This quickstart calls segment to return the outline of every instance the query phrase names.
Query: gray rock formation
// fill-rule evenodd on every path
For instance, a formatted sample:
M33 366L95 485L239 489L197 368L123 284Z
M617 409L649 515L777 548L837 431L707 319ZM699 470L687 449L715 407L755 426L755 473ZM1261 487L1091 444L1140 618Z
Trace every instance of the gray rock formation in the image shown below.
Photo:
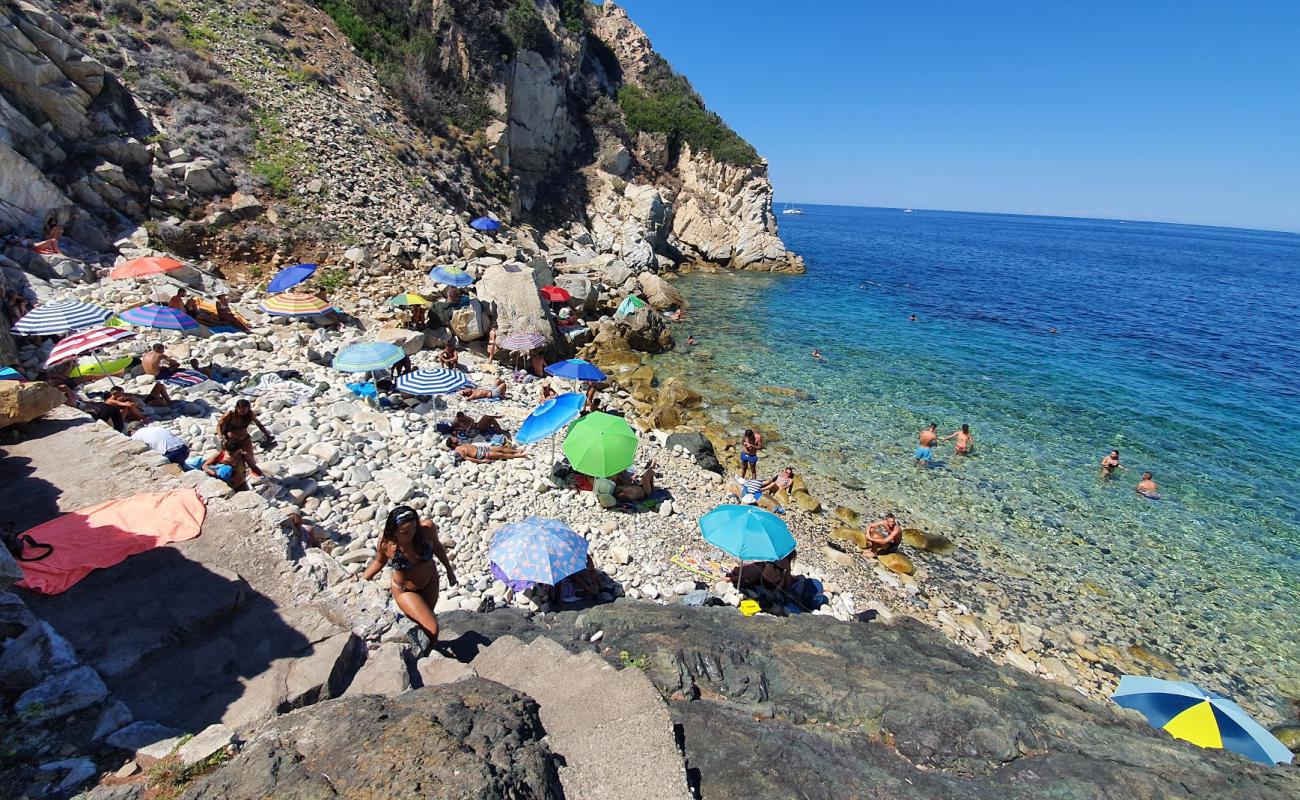
M90 247L107 248L107 234L118 227L121 216L138 217L148 209L151 186L150 155L143 140L150 128L131 96L67 29L66 21L41 0L23 0L7 4L0 19L0 231L39 231L50 212L71 205L86 213L77 214L67 233Z
M282 717L258 733L239 756L186 791L184 800L226 800L257 797L424 797L450 800L464 798L529 798L555 800L563 796L534 701L498 684L475 677L444 686L421 689L392 698L370 695L332 701Z
M528 331L539 333L547 340L548 353L558 355L567 350L567 343L557 333L539 294L539 289L550 282L550 275L539 275L538 267L517 263L490 266L475 285L479 299L490 311L501 338L510 333ZM502 357L510 357L508 352Z
M64 396L55 386L42 382L21 383L16 381L2 381L0 385L0 429L29 422L64 404Z
M442 618L445 639L472 631L475 641L510 635L526 641L546 635L575 652L597 648L612 662L637 659L668 702L674 721L682 726L684 751L703 798L778 797L845 799L865 796L926 798L1177 797L1290 798L1300 791L1300 776L1292 769L1267 769L1234 755L1173 740L1130 711L1090 701L1067 688L962 651L916 621L842 624L823 616L747 620L731 610L621 602L534 620L508 610L470 617L454 613ZM596 631L604 631L598 646L588 642Z

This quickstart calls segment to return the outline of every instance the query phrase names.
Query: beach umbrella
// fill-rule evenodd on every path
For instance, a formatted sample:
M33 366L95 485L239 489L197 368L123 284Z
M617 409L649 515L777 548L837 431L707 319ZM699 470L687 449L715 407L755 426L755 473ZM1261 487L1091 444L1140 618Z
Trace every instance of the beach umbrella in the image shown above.
M632 313L636 310L646 305L645 301L634 295L629 295L620 303L616 310L615 315L619 317L624 317Z
M637 447L637 436L624 418L602 412L592 412L573 423L565 437L562 450L575 471L594 477L608 477L623 471L632 465Z
M559 377L572 379L576 381L604 381L607 376L598 368L586 360L574 358L555 363L546 367L545 371L550 374Z
M138 333L132 329L109 327L97 327L68 336L61 340L51 351L44 364L48 368L86 353L90 353L112 343L135 337Z
M147 304L119 312L118 317L122 320L133 325L164 330L183 331L196 330L200 327L198 322L184 312L166 305L154 304Z
M309 317L324 314L333 310L332 306L327 302L313 295L286 292L267 297L260 304L260 309L269 315L291 317Z
M454 266L437 266L430 271L429 276L435 283L462 288L472 285L475 281L466 271Z
M528 445L553 435L571 422L580 414L585 402L585 396L580 393L566 393L547 400L534 409L523 422L514 438L520 444Z
M128 261L110 271L108 278L115 279L137 278L157 274L161 274L183 268L183 264L177 260L165 257L145 257Z
M571 297L570 293L561 287L555 286L547 286L540 289L541 296L549 302L557 303L568 301Z
M540 334L528 331L509 333L499 341L499 346L503 349L510 351L525 352L533 350L543 346L546 342L545 338Z
M1218 694L1204 690L1190 683L1138 676L1123 676L1112 698L1118 705L1141 712L1152 726L1163 729L1174 737L1206 748L1227 749L1264 764L1291 763L1293 755L1288 748L1252 718L1236 703Z
M363 342L346 347L333 358L332 366L337 370L356 373L362 372L366 373L389 368L405 357L402 347L386 342Z
M501 223L494 219L487 217L480 217L473 220L470 224L472 228L482 231L494 231L500 229Z
M281 269L268 284L267 293L277 293L282 292L307 280L316 272L317 265L313 263L297 264Z
M511 581L526 581L555 585L565 578L586 568L588 544L586 540L560 521L530 516L520 521L504 525L494 533L488 554L489 558Z
M421 295L407 292L400 294L394 296L385 301L385 305L396 307L400 307L420 305L429 305L431 301Z
M451 393L467 387L473 386L473 382L461 371L442 368L422 369L395 378L395 385L398 391L411 395L426 396Z
M59 335L80 329L96 326L112 316L112 312L99 306L74 300L62 300L38 305L22 317L12 326L12 333L24 336Z
M12 367L5 367L0 370L0 380L14 380L20 382L26 382L26 378L20 373Z
M719 506L699 519L699 526L706 541L742 561L775 561L785 557L795 549L796 543L785 522L773 513L753 506L728 504Z

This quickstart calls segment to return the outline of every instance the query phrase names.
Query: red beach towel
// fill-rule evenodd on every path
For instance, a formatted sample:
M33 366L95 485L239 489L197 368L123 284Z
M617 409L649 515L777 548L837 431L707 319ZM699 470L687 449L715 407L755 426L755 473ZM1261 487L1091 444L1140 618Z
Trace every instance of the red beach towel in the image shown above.
M193 539L199 535L206 511L203 501L193 488L167 492L139 494L125 499L111 500L83 510L66 514L27 531L37 542L54 546L53 552L43 560L21 563L26 577L17 586L42 594L56 594L64 592L95 569L112 566L130 556L168 543Z

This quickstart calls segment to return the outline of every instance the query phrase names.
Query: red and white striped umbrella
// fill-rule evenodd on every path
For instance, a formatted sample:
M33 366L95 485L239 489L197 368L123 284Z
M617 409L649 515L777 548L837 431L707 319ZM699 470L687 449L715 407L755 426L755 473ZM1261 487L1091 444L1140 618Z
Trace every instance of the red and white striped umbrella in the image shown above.
M109 344L138 336L137 332L127 328L97 327L63 338L52 350L45 364L47 368L59 363L98 349Z

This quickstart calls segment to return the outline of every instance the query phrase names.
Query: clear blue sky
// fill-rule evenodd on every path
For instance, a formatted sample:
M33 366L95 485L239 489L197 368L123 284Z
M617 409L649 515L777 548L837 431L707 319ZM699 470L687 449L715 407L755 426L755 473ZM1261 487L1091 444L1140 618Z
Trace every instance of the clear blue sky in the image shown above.
M778 201L1006 212L1154 220L1300 231L1300 0L1071 2L1060 0L822 0L622 0L662 54L689 78L708 103L769 159Z

